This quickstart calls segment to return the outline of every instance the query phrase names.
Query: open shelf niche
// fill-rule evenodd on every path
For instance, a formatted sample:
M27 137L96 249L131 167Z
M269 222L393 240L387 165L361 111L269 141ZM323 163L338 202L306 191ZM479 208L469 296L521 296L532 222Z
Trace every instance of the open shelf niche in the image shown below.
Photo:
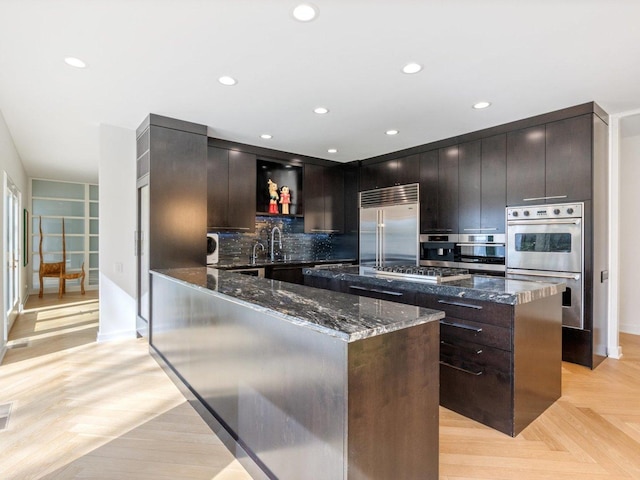
M264 216L283 216L281 213L275 214L268 213L270 199L268 187L268 180L270 179L277 184L279 196L283 186L288 186L290 195L289 214L284 216L297 217L302 217L304 213L303 204L303 168L302 164L298 165L272 160L257 159L257 176L256 209L257 215ZM278 211L282 212L282 205L278 202Z

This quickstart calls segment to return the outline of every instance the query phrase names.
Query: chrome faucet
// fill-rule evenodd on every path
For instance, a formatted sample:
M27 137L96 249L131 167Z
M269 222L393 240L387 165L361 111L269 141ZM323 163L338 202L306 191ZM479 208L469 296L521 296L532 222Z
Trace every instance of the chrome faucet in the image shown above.
M271 236L271 241L270 248L271 250L270 255L271 261L275 261L275 236L276 230L278 233L278 240L279 248L282 249L282 233L279 227L275 227L272 229Z
M263 252L265 249L264 245L259 241L257 241L254 245L252 251L251 262L254 263L255 263L257 259L257 255L256 248L259 246Z

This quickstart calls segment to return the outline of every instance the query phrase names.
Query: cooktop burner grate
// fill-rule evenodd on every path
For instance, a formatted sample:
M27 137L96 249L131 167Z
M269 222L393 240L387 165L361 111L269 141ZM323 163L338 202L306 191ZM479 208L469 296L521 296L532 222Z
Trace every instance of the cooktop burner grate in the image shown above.
M438 283L453 281L470 278L468 269L434 267L424 266L416 266L410 265L406 266L400 265L372 267L376 276L387 277L400 280L421 281L425 282Z

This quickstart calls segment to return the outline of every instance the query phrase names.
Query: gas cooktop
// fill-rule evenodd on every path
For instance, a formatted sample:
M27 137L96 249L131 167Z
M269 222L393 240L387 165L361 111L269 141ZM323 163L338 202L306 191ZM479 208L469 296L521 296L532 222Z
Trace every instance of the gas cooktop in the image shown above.
M393 266L371 267L370 273L379 277L386 277L394 279L435 283L447 282L465 279L472 277L467 269L453 268L447 268L423 266L410 266L395 265Z

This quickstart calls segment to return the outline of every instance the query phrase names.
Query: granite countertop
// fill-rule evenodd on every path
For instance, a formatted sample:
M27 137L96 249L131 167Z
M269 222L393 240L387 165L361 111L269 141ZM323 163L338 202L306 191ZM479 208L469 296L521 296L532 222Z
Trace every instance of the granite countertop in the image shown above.
M191 287L217 295L225 296L256 310L264 311L298 325L350 342L438 320L444 317L444 312L409 305L340 293L273 280L249 276L213 268L200 267L151 271L155 274L164 276Z
M523 304L563 292L566 288L566 284L516 280L493 276L473 275L467 279L460 280L438 284L383 278L363 273L358 265L351 266L321 269L307 268L303 269L303 274L333 279L357 281L366 285L381 287L392 287L424 293L486 301L511 305Z
M345 258L343 259L295 259L283 261L272 261L267 259L263 259L253 262L247 259L244 260L236 259L228 261L222 261L214 265L209 265L209 267L222 269L241 268L261 268L271 266L288 266L307 265L312 264L316 265L325 264L342 264L340 263L352 264L357 260L354 258Z

